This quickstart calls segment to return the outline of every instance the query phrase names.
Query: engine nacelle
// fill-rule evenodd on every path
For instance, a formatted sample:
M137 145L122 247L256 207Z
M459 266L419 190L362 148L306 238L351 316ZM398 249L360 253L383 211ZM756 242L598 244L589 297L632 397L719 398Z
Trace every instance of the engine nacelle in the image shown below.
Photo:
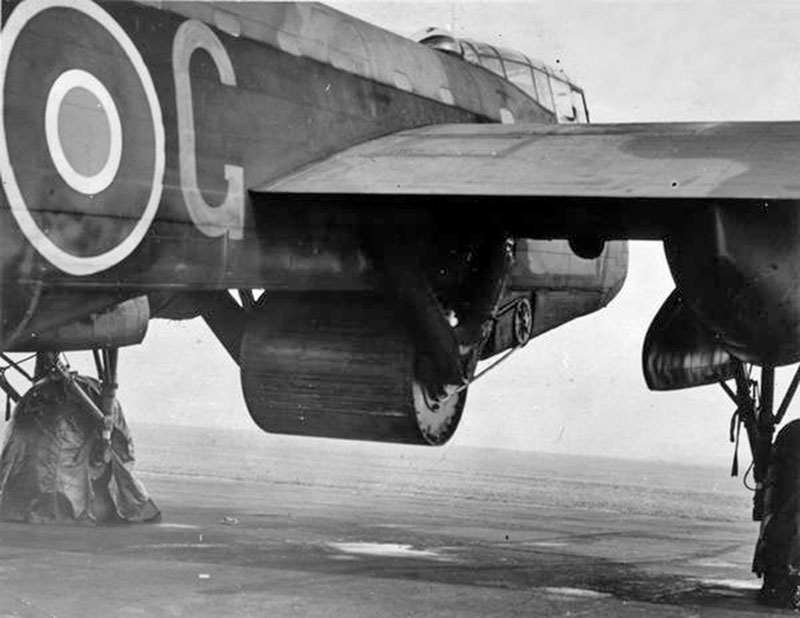
M628 247L625 241L606 242L594 258L580 257L573 249L573 243L565 240L546 240L518 239L515 244L513 264L506 293L497 311L495 329L482 355L486 358L515 346L523 345L530 339L576 318L602 309L618 294L626 278L628 262ZM526 317L525 302L529 303L531 315Z
M756 206L719 205L700 211L665 240L665 250L670 268L681 294L718 341L740 359L762 365L782 365L800 361L800 212L795 205L765 205Z

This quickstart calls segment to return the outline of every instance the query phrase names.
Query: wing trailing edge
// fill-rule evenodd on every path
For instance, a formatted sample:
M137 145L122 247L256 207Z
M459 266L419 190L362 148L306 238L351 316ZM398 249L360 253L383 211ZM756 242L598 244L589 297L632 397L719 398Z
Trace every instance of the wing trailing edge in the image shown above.
M675 223L704 203L734 202L757 203L800 199L800 122L743 122L732 123L621 124L611 125L501 125L487 124L441 125L408 130L358 145L254 190L277 199L312 199L398 206L422 206L464 212L465 204L482 208L487 217L502 217L515 234L545 237L570 236L579 233L600 234L608 238L662 238Z

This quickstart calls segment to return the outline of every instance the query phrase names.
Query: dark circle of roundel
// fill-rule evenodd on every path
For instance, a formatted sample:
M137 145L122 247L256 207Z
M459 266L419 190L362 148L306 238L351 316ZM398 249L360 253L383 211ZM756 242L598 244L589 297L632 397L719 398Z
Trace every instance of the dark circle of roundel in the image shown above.
M141 79L126 52L110 32L94 19L78 10L53 6L33 16L19 34L9 58L4 89L5 104L4 119L8 152L22 199L37 225L58 248L71 255L81 258L99 256L119 246L131 233L144 214L150 199L157 165L157 148L154 117ZM73 69L86 71L97 79L108 91L118 112L122 131L122 153L117 173L109 186L95 195L84 195L67 184L54 167L45 132L46 105L52 85L65 72Z

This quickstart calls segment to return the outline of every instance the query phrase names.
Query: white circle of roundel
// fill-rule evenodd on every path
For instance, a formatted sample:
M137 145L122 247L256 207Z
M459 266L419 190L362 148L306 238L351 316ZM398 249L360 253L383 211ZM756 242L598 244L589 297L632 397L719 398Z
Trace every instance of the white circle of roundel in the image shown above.
M0 173L12 213L22 231L39 253L55 266L67 273L79 276L89 275L109 269L123 260L138 246L150 227L160 202L165 164L164 131L161 110L154 84L138 49L119 24L104 10L89 0L25 0L14 9L2 30L2 44L0 48ZM154 170L149 198L142 215L128 235L115 247L100 255L83 257L65 251L50 240L34 219L20 191L9 156L4 117L4 86L11 54L19 35L28 22L41 12L52 8L60 8L76 10L91 18L107 31L122 48L138 75L148 103L153 121L154 141ZM104 108L108 116L113 140L114 128L109 110L116 109L109 96L110 105ZM109 159L101 172L111 169L113 152L109 151ZM102 102L96 90L89 90ZM97 181L98 187L106 178L102 178ZM72 170L76 175L73 180L82 175ZM107 92L101 84L101 91Z
M84 70L73 69L64 72L54 83L48 96L45 115L45 128L47 144L55 167L63 179L70 187L83 194L91 196L101 192L112 183L118 172L122 153L122 127L117 109L109 92L97 78ZM77 88L83 88L92 94L97 100L105 115L110 134L107 159L100 170L92 176L83 175L74 168L64 150L61 138L59 122L61 107L67 94Z

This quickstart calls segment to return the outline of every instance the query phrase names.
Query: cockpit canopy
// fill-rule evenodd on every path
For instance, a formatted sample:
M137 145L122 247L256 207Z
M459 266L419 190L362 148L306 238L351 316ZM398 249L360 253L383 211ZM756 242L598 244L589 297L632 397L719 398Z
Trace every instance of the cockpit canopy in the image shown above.
M521 53L465 38L457 38L447 31L436 28L427 28L413 38L419 42L444 53L456 56L472 64L481 66L512 82L544 107L555 114L559 123L585 123L590 120L583 90L575 84L561 71L556 71L544 64L533 60Z

